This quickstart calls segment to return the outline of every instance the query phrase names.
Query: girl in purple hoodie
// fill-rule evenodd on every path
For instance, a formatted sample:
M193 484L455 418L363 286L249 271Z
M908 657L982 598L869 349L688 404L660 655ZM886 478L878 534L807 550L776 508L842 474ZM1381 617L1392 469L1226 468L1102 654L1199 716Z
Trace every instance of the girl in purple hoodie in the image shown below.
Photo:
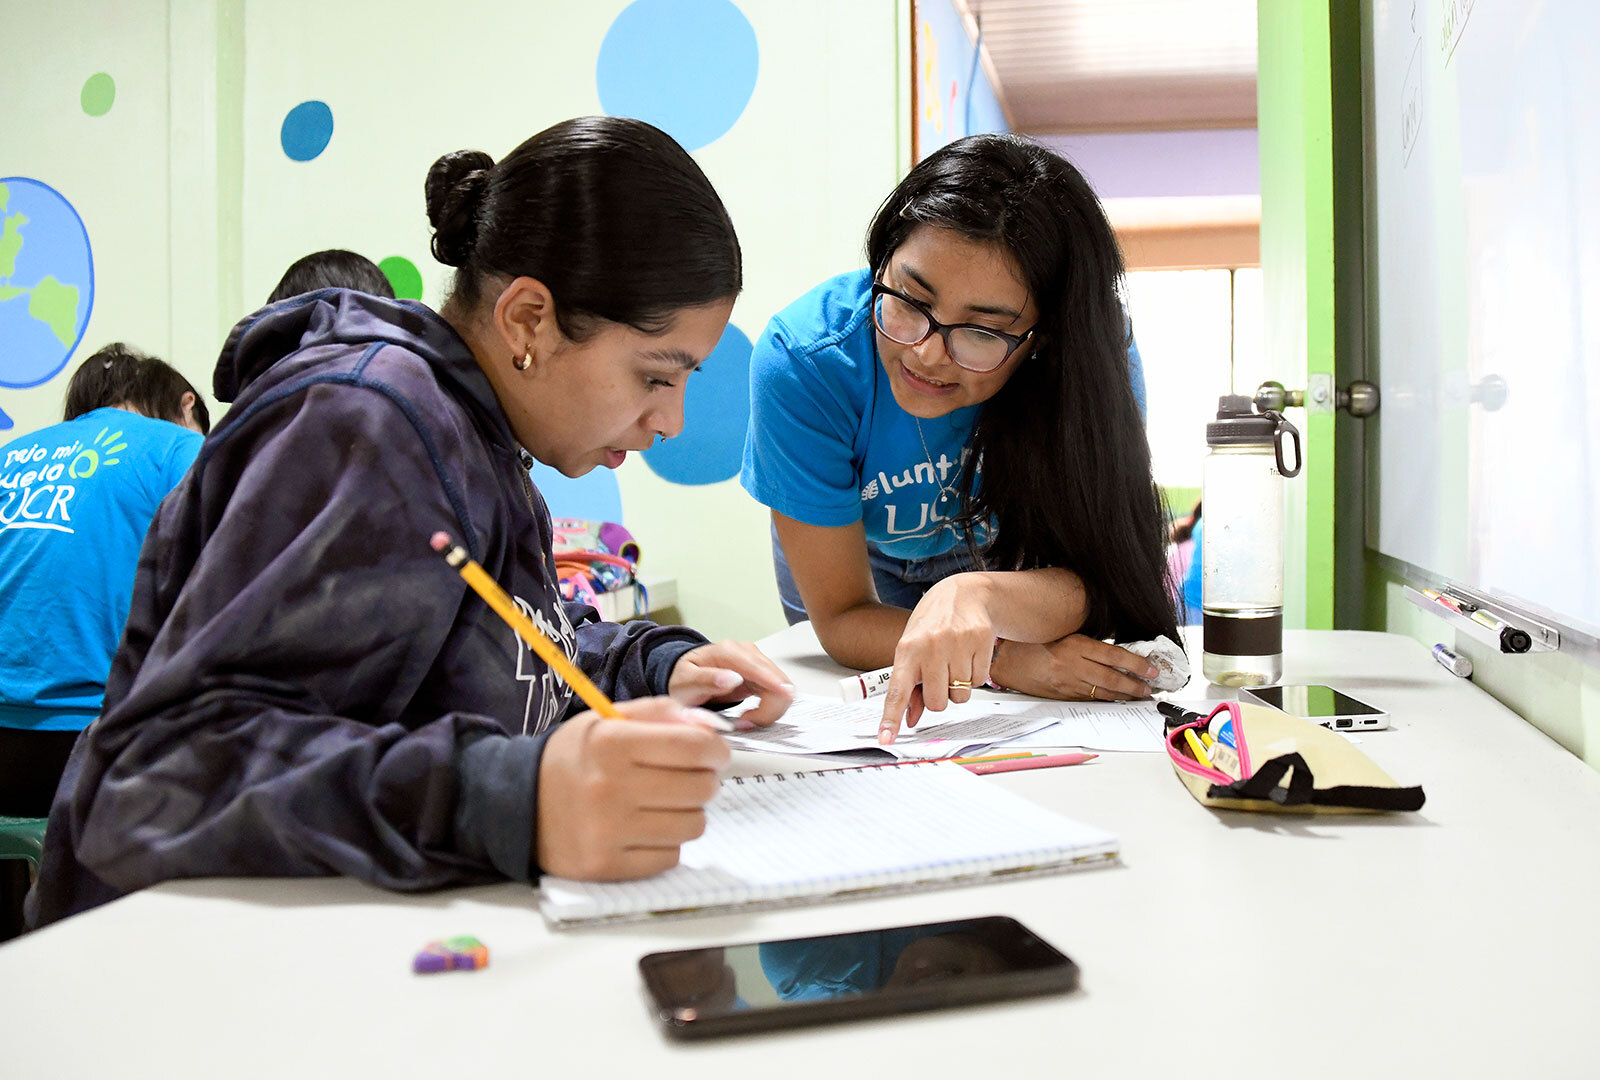
M637 120L585 117L544 130L497 163L481 152L449 153L431 167L425 188L435 256L458 270L452 295L437 314L421 304L332 289L292 297L257 312L233 330L214 373L217 397L235 402L153 523L141 554L130 617L107 687L105 711L78 742L52 809L40 882L30 898L32 922L44 923L158 881L183 877L347 875L400 891L553 874L590 880L646 876L676 864L680 845L698 835L729 751L695 707L761 695L751 721L770 724L792 699L786 676L748 643L711 644L689 628L601 622L592 608L560 601L548 510L527 474L534 458L575 477L681 431L686 380L718 342L741 286L741 249L720 198L688 154L661 131ZM619 700L622 720L583 711L572 694L428 546L437 530L450 532L611 698Z

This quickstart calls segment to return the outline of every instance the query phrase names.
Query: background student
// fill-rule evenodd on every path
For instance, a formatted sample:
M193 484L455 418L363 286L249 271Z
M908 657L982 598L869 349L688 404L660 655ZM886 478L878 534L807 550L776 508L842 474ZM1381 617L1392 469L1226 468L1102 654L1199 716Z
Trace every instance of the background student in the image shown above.
M378 266L360 254L342 249L328 249L304 256L290 265L267 299L268 305L290 297L326 288L345 288L391 299L395 297L391 283Z
M158 506L193 462L209 424L206 406L189 382L168 364L115 342L86 359L69 381L63 421L0 446L0 657L0 815L39 817L46 815L76 734L100 713L108 674L128 612L139 548ZM27 885L24 861L0 862L0 937L20 926L20 904Z
M342 249L326 249L302 257L290 265L267 299L268 305L313 291L330 288L349 289L388 299L395 299L392 285L377 265L357 253ZM244 388L244 383L214 384L213 392L221 402L231 402Z
M982 135L955 141L919 164L885 200L867 234L868 268L827 281L774 318L752 354L750 425L741 482L773 512L777 573L788 609L809 616L827 653L852 668L896 667L883 713L886 738L926 707L940 709L987 681L1055 698L1123 699L1148 695L1149 662L1100 638L1130 641L1177 634L1173 603L1164 586L1164 525L1130 364L1130 332L1121 301L1123 263L1113 232L1089 184L1065 159L1018 136Z
M526 472L534 457L572 477L680 432L686 379L719 341L741 283L740 247L722 202L692 158L661 131L639 121L602 117L563 122L531 138L498 163L476 151L437 160L425 183L435 256L460 271L441 312L349 291L266 309L235 328L217 364L219 390L248 384L151 530L103 715L77 747L51 816L40 882L29 901L33 920L44 923L157 881L191 876L343 874L404 891L549 873L587 879L642 877L675 864L680 844L699 834L729 749L685 706L763 696L753 722L770 722L791 700L785 676L749 644L710 644L688 628L600 623L593 609L560 602L548 511ZM572 694L428 546L435 531L449 531L622 709L625 720L578 711Z

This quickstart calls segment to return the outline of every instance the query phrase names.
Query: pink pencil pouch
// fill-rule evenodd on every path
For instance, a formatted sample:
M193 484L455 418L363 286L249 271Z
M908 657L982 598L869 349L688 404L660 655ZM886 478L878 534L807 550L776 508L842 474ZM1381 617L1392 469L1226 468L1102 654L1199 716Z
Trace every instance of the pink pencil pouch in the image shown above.
M1197 801L1211 808L1296 813L1362 813L1418 810L1426 800L1421 786L1401 786L1346 738L1321 726L1265 706L1225 702L1204 719L1187 722L1169 719L1165 745L1175 772ZM1184 732L1197 736L1218 716L1230 720L1234 745L1219 751L1216 764L1198 758Z

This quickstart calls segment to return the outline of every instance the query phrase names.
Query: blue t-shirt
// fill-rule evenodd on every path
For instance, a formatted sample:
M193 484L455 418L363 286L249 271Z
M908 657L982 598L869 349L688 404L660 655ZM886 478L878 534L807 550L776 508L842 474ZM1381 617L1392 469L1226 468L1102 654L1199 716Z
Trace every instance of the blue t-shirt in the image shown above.
M0 611L0 726L40 730L79 730L100 712L106 680L127 618L139 552L157 508L195 460L203 440L199 434L172 423L113 408L102 408L0 446Z
M1192 532L1193 544L1190 555L1190 561L1182 585L1182 596L1187 625L1200 622L1202 617L1203 583L1203 521L1195 523Z
M962 541L949 520L960 506L959 478L980 406L970 406L921 424L896 403L878 354L870 309L871 272L863 269L827 280L774 317L754 347L751 359L751 412L740 482L759 502L794 520L817 526L846 526L862 520L868 542L886 554L899 559L923 559L945 553ZM1129 359L1134 390L1142 411L1146 397L1142 367L1136 345L1130 345Z

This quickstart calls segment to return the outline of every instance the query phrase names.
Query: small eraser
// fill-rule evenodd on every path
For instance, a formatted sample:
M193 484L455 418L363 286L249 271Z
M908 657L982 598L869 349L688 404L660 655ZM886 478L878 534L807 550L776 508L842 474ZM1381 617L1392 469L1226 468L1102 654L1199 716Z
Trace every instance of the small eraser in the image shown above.
M413 959L413 972L421 974L457 970L477 970L488 966L488 948L474 937L463 935L428 943Z

